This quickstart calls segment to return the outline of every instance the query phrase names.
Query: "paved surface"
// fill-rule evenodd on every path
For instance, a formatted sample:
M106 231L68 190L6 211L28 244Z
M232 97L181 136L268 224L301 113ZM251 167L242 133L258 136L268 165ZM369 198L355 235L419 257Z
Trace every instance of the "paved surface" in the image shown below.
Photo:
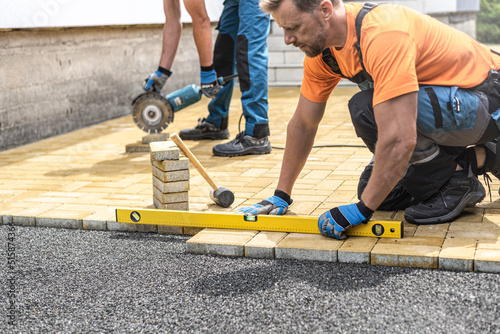
M185 254L186 237L154 234L75 230L17 226L11 231L16 259L13 272L0 270L2 285L9 277L13 286L6 290L14 293L16 300L15 326L8 325L4 315L0 323L0 333L85 333L89 332L146 333L158 332L245 333L273 332L277 333L318 332L365 333L371 332L426 333L500 333L500 276L496 274L472 273L293 260L264 260ZM0 251L4 254L8 239L7 226L0 226ZM0 309L3 316L9 301L2 292Z
M128 116L0 153L0 222L7 224L111 230L142 231L159 232L158 226L125 225L116 223L114 212L117 207L153 208L152 170L149 153L125 153L125 146L141 141L144 135ZM401 266L412 266L500 272L500 197L497 191L500 184L496 179L491 183L492 201L487 197L481 204L469 209L452 224L419 227L405 222L405 240L389 244L382 240L368 246L354 243L348 246L363 250L371 263ZM357 201L357 179L372 156L356 136L347 111L347 101L358 90L352 87L335 90L319 129L314 148L296 183L292 196L294 201L289 214L317 216L334 206ZM287 123L296 105L299 94L299 88L271 88L270 93L270 139L274 148L271 154L231 158L214 157L211 152L213 145L224 141L190 141L186 143L205 167L216 183L232 190L236 197L234 204L226 209L216 206L209 197L210 186L191 165L190 174L189 209L193 211L235 211L242 206L251 205L273 194L280 171ZM197 118L205 116L208 99L203 99L200 103L176 113L174 121L167 130L171 133L195 126ZM238 132L238 118L241 108L237 94L232 100L229 130L233 139ZM403 212L391 212L377 211L372 219L404 220ZM342 252L344 245L338 244L337 248ZM331 258L335 260L338 256L334 253Z

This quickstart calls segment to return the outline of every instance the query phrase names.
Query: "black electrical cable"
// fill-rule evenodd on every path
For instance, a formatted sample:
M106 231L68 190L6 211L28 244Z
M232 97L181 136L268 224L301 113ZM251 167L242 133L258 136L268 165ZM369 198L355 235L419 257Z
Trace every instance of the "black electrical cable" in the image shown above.
M359 148L366 148L366 146L364 145L350 145L333 144L329 145L316 145L311 148L340 148L344 147ZM243 116L243 112L240 116L238 124L238 131L240 134L241 130L240 127L241 121L244 115ZM277 147L273 146L270 148L275 149L286 149L283 147Z

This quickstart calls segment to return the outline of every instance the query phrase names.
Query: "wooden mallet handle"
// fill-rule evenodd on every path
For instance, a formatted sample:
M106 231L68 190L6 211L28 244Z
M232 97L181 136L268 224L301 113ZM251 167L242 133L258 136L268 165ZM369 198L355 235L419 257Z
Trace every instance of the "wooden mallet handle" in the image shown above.
M170 137L184 154L190 161L212 188L215 191L219 188L209 176L204 168L198 160L192 153L189 149L183 142L177 133L173 133Z

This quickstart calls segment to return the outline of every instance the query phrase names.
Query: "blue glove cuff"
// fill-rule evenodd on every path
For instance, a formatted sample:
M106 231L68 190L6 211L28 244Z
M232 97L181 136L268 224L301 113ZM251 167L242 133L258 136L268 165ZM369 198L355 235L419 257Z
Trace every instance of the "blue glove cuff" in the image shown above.
M209 71L201 71L200 73L201 84L211 83L217 80L216 71L213 69Z

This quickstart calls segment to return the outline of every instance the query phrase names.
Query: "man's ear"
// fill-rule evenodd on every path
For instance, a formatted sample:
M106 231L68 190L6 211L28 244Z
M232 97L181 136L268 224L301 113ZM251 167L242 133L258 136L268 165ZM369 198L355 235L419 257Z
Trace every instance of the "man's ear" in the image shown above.
M321 14L321 17L325 20L329 20L331 17L333 13L333 5L331 0L324 0L320 3L319 8L319 10Z

